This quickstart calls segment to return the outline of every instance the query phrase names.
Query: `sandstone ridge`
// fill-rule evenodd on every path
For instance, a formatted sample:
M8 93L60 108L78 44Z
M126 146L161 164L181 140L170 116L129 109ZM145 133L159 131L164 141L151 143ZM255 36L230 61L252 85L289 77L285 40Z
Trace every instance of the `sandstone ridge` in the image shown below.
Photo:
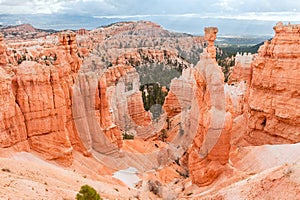
M300 56L299 51L299 32L300 28L299 25L284 25L280 22L274 27L275 35L271 41L267 41L258 51L258 55L254 60L252 64L252 76L248 91L248 111L249 115L248 128L245 139L251 143L256 145L265 144L288 143L300 142L299 132L300 133L299 121L300 117L299 99L299 95L298 91L300 87L298 78L300 73L299 64L299 60Z

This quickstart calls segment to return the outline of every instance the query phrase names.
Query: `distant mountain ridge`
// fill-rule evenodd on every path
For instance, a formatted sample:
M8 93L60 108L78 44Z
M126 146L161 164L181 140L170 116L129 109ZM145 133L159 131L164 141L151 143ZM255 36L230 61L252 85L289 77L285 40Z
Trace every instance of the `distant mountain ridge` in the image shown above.
M56 30L49 29L43 30L45 29L40 29L36 28L30 24L22 24L20 25L16 25L2 26L0 27L0 31L4 36L6 38L23 39L43 37L49 34L51 34L57 32Z
M82 16L74 14L62 14L52 15L42 14L30 15L26 14L20 15L9 15L0 14L0 25L14 25L30 23L35 27L43 29L66 30L64 29L76 30L82 28L90 30L94 29L98 27L122 21L124 22L129 21L141 21L139 20L152 21L158 23L166 29L178 32L184 32L192 34L198 34L199 30L203 30L203 28L213 25L219 27L219 35L231 35L238 36L247 34L251 35L272 35L272 33L268 27L273 27L276 23L276 21L262 21L259 23L254 20L215 19L209 18L204 20L198 17L190 17L187 21L187 18L176 18L168 16L164 17L153 17L121 18L96 18L92 16ZM199 22L201 23L199 28Z

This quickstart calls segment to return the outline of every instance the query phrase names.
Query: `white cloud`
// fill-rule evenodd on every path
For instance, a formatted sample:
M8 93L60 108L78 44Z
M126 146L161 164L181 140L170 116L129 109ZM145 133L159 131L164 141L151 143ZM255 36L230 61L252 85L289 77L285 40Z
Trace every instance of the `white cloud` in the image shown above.
M249 20L270 21L280 21L299 22L300 20L300 12L256 12L247 12L249 13L244 13L236 15L228 16L220 16L220 18L229 19Z
M30 1L32 0L21 0L23 1L15 0L4 0L0 1L0 9L3 15L4 14L50 14L59 12L63 10L64 8L64 4L66 1L50 0L39 0L41 1L36 0ZM70 2L72 2L72 0L67 1Z
M163 14L141 15L112 15L94 16L94 18L118 19L140 18L159 17L163 17L184 18L199 18L206 19L204 18L217 19L227 19L248 20L269 21L285 21L296 22L300 22L300 12L246 12L248 13L233 14L229 14L219 15L214 13L206 14L189 13L181 14Z
M217 2L212 5L216 6L219 9L227 11L234 11L235 9L233 7L235 4L234 0L218 0L220 1L215 1Z

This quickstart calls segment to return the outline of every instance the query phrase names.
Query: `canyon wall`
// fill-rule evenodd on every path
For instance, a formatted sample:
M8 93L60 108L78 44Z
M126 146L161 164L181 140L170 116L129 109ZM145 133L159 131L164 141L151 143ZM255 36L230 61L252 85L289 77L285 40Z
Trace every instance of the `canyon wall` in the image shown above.
M232 73L230 74L228 82L229 84L236 83L243 81L245 81L249 83L251 76L251 64L253 60L254 57L255 56L250 53L245 53L243 54L237 53L235 57L235 64L233 68Z
M300 63L299 40L299 25L285 25L279 23L274 27L275 33L274 38L270 41L266 41L264 45L260 47L258 55L245 54L243 55L237 55L235 68L230 78L231 85L223 85L223 75L216 63L214 58L213 41L214 36L204 36L211 39L208 43L208 48L201 55L199 63L196 65L195 78L197 86L197 96L199 107L199 127L194 139L193 145L189 150L189 157L188 164L192 181L198 185L203 186L211 184L222 172L226 171L229 156L230 148L234 149L239 146L291 143L299 143L300 127L298 126L300 117L299 108L299 67ZM204 31L208 34L215 33L215 30L208 30ZM167 102L172 100L177 105L171 94ZM171 109L167 112L174 115L175 108L172 114Z
M267 41L259 48L258 55L252 63L252 75L251 80L247 94L247 108L245 112L248 126L247 132L244 139L253 145L285 143L295 143L300 141L300 97L300 84L299 80L300 72L300 45L299 41L300 35L300 25L284 25L280 22L274 27L275 35L271 41Z
M63 164L69 165L72 160L72 153L73 147L81 151L85 151L77 134L74 125L71 108L72 86L76 77L76 74L81 65L81 61L77 55L76 35L71 32L66 32L58 34L59 42L59 46L55 46L50 48L46 48L41 52L40 57L51 52L57 58L51 62L40 63L35 61L22 61L20 65L14 66L7 62L1 71L1 96L3 105L6 111L2 112L1 119L1 147L19 146L18 150L25 150L29 151L31 149L39 153L47 159L60 161ZM1 57L5 56L6 50L1 50Z

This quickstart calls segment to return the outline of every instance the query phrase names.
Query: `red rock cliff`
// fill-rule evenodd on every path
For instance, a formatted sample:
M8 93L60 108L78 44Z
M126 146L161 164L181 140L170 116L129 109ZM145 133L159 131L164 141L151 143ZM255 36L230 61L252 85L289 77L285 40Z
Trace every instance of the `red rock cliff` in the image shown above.
M251 78L251 64L253 60L253 55L250 53L244 53L243 55L238 53L237 54L235 57L235 65L231 74L230 74L228 82L229 84L236 83L243 81L249 82Z
M3 36L0 32L0 66L3 66L7 64L6 49L6 47L3 40Z
M81 60L77 57L76 35L71 32L59 33L60 46L47 49L43 52L54 52L58 59L53 64L49 63L41 64L34 61L24 61L13 70L15 74L10 77L2 70L1 77L2 104L6 107L2 113L1 138L0 143L1 147L8 147L14 145L24 143L27 150L31 149L42 154L46 159L57 160L64 164L69 164L72 159L72 151L74 147L80 150L84 149L77 135L73 120L71 106L72 86L76 77L76 74L81 64ZM5 110L10 111L8 115Z
M275 32L275 36L270 42L266 41L264 45L260 47L258 55L252 64L252 77L248 93L248 130L245 139L250 143L256 145L282 143L295 143L300 141L300 92L300 40L300 25L284 25L279 22L274 28Z

